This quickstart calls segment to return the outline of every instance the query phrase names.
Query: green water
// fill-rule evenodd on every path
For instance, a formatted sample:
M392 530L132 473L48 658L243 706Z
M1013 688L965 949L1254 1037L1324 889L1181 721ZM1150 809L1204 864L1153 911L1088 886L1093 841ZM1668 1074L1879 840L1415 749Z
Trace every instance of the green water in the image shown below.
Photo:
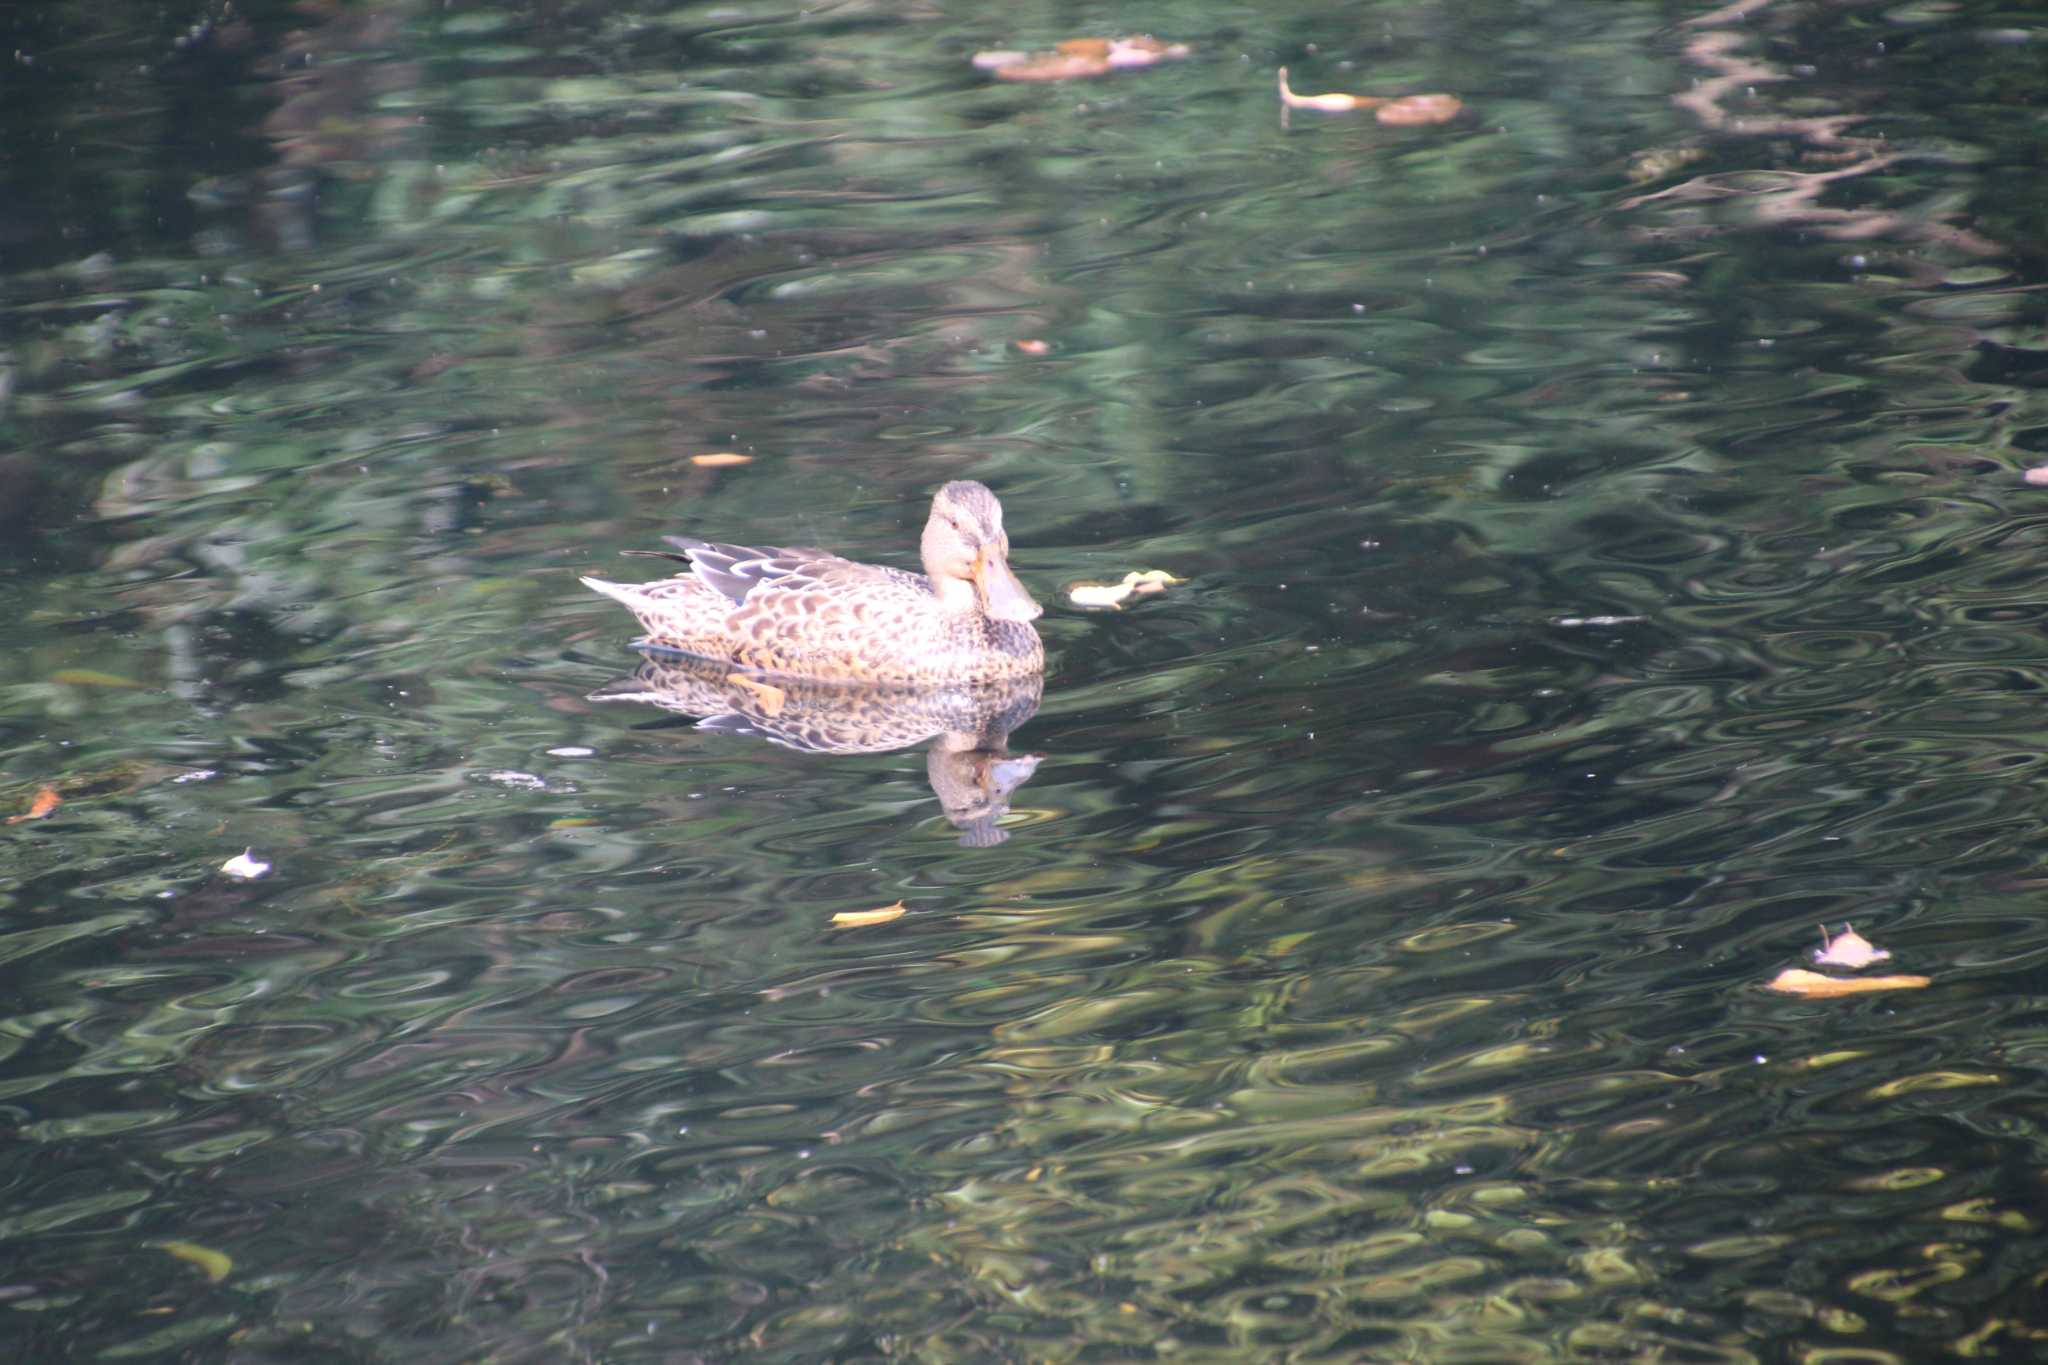
M0 794L12 815L50 786L63 804L0 829L0 1324L24 1361L2026 1360L2048 1350L2044 853L2048 493L2021 476L2048 453L2040 16L2029 7L1505 3L1102 6L364 3L18 7L0 27ZM1007 743L1040 761L995 807L962 819L927 751L812 753L594 696L634 672L632 620L576 581L664 571L615 554L677 533L809 546L910 567L932 489L960 477L995 487L1049 654L1042 698ZM1187 60L1079 84L995 82L972 54L1135 29L1191 44ZM1924 985L1818 1000L1765 989L1848 920ZM1278 65L1301 91L1458 95L1458 121L1414 129L1278 106ZM1073 607L1068 588L1158 567L1187 581L1109 612ZM271 869L252 881L219 870L245 848Z

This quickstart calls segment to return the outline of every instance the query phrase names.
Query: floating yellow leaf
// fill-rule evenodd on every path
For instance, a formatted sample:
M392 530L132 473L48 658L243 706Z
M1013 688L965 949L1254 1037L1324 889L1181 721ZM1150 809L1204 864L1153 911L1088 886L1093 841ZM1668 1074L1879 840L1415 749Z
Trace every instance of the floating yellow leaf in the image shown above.
M1875 962L1889 959L1892 955L1889 951L1878 948L1845 923L1843 932L1831 939L1822 924L1823 948L1812 953L1816 964L1858 969Z
M713 468L738 466L752 462L753 456L729 451L697 454L690 457L691 463L696 466Z
M1075 605L1090 608L1114 608L1133 591L1127 583L1109 584L1081 583L1071 587L1068 593L1070 601Z
M168 1240L148 1243L154 1247L200 1268L210 1282L219 1283L231 1273L233 1265L231 1258L225 1253L185 1241Z
M75 686L114 689L134 689L142 687L142 683L126 677L90 669L68 668L55 671L48 676L49 681Z
M1813 998L1826 998L1878 991L1923 988L1930 984L1930 978L1916 975L1900 975L1858 978L1839 978L1801 969L1785 969L1768 983L1768 989Z
M1343 93L1329 93L1317 95L1301 95L1292 90L1285 66L1278 69L1278 87L1281 100L1285 107L1318 110L1328 112L1349 112L1386 102L1377 97L1364 97Z
M1187 581L1160 570L1128 572L1117 584L1079 583L1068 588L1069 599L1074 605L1091 608L1115 608L1132 593L1149 594L1163 592L1167 586Z
M53 787L46 785L38 791L26 813L18 814L7 818L5 823L9 825L26 821L47 818L62 802L62 798Z
M891 905L871 910L835 913L831 918L832 924L844 927L862 927L889 922L907 913L907 908L901 900Z

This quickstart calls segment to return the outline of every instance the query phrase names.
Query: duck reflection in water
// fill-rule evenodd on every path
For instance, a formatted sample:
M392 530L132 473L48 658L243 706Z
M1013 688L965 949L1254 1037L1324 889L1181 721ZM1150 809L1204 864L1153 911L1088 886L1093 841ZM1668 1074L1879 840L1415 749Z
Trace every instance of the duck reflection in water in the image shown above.
M993 847L1010 837L997 823L1008 810L1012 793L1032 776L1042 756L1009 752L1007 735L1035 715L1042 692L1042 675L939 686L840 682L740 673L727 664L643 646L643 661L632 675L589 695L594 702L637 702L699 719L697 728L757 737L805 752L833 754L885 753L927 742L926 774L949 822L960 829L959 844L972 848Z

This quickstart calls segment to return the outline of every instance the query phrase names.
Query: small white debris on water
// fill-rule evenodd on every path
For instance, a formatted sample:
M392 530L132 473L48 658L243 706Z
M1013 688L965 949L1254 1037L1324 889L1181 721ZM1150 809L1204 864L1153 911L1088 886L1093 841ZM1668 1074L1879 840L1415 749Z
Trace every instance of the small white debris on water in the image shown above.
M542 791L546 790L546 783L541 777L515 770L501 770L483 775L484 780L510 787Z
M241 879L252 880L267 874L272 869L272 864L254 858L252 848L245 848L244 853L229 859L221 865L220 871L229 876Z
M596 751L591 748L582 746L561 746L544 751L550 756L566 758L592 757Z

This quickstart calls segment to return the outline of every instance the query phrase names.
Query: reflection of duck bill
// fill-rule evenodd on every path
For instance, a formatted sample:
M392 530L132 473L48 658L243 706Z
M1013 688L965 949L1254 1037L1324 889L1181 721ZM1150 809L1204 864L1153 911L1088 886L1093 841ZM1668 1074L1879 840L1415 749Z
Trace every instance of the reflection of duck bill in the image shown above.
M927 777L950 822L962 831L958 841L963 847L982 848L998 845L1010 836L997 822L1009 811L1011 794L1032 776L1044 756L1036 754L1012 754L1000 748L949 749L944 738L935 744L927 756Z

